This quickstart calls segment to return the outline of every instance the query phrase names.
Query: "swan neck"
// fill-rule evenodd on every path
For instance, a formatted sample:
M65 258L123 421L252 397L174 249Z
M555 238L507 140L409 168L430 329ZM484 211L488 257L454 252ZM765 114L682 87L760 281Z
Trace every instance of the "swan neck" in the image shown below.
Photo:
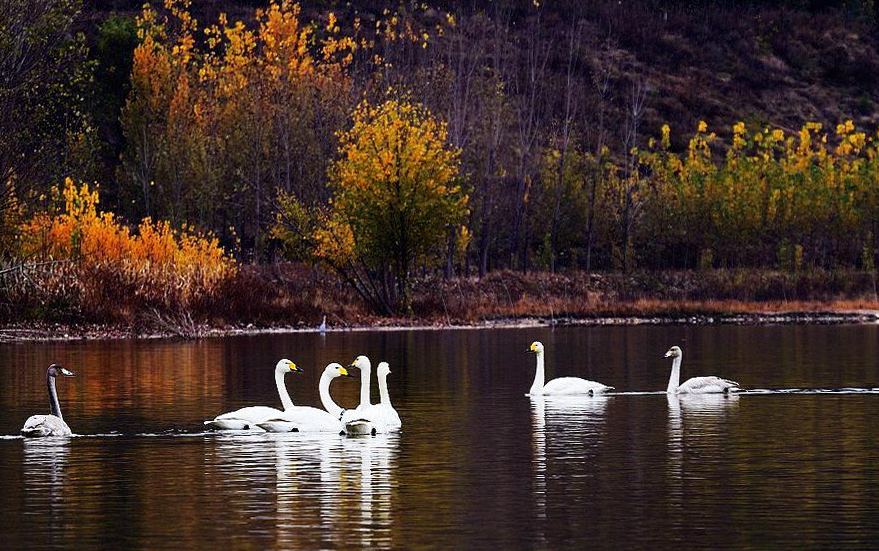
M333 379L327 373L323 373L319 382L319 392L321 403L326 411L335 417L339 417L342 412L342 408L335 403L330 394L330 385Z
M682 358L681 356L676 356L673 360L671 373L667 389L667 393L675 393L680 385L680 370Z
M56 388L55 378L51 376L47 375L47 383L51 414L63 420L60 405L58 398Z
M370 392L371 365L360 369L361 373L360 406L367 406L371 405Z
M544 351L536 352L536 368L535 377L530 391L531 395L542 394L545 383Z
M387 382L387 376L386 374L379 377L379 381L380 403L386 406L391 406L391 404Z
M277 390L281 400L283 410L286 411L292 409L294 405L286 387L284 378L285 376L286 368L280 368L275 370L275 379Z

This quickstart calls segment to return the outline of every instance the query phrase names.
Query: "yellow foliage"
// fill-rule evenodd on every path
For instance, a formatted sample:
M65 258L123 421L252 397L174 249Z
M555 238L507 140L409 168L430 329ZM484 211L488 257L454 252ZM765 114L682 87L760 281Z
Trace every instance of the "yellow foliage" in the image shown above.
M450 232L462 223L467 213L468 198L459 181L460 150L447 145L447 126L422 106L407 100L390 99L376 106L364 100L354 111L352 128L339 134L339 158L330 168L331 184L335 193L328 213L315 233L315 257L341 270L355 259L375 270L389 270L395 277L398 290L397 299L385 301L406 303L406 280L412 266L442 252ZM466 239L468 234L461 232L461 237Z
M79 282L87 285L97 273L106 273L144 299L179 301L181 306L200 295L211 292L225 279L236 272L235 262L227 256L215 238L199 234L185 227L178 231L171 228L169 222L153 222L148 218L143 220L134 235L110 213L98 211L99 193L87 184L77 185L68 177L63 188L64 210L56 216L40 214L23 224L22 234L28 237L23 244L23 255L71 261L81 269L80 278L92 278Z
M879 140L856 130L851 120L836 126L835 147L828 146L828 137L819 123L807 123L792 137L779 128L766 128L749 134L743 121L732 126L732 143L719 163L714 154L715 133L708 133L707 124L700 120L697 132L690 141L686 156L679 156L664 149L652 150L641 155L640 162L648 167L653 183L650 187L656 209L651 214L653 226L681 228L681 236L696 250L711 250L722 261L730 263L756 263L767 255L767 247L782 251L797 251L797 263L830 247L837 251L845 242L851 259L859 255L879 207L879 192L873 182L879 181ZM778 252L779 257L789 258L788 252Z

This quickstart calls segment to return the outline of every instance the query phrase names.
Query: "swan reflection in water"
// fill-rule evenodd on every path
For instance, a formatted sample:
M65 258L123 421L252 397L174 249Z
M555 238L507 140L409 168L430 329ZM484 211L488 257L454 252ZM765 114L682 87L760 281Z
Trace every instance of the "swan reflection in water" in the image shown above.
M68 520L63 511L65 507L64 488L67 478L67 469L70 450L70 439L50 437L49 438L23 439L23 469L24 493L27 509L45 519L48 524L44 533L52 539L52 535L58 535Z
M396 466L399 447L399 433L355 438L329 434L277 433L217 437L220 444L217 460L232 468L230 473L224 468L226 478L224 488L231 499L247 499L235 505L241 512L252 517L271 519L271 529L280 548L353 546L385 548L391 546L391 534L393 497L397 489ZM267 495L274 495L273 503L264 502Z
M681 507L683 503L684 482L687 477L685 470L685 453L688 448L723 447L728 431L728 418L737 410L740 398L736 393L726 394L666 394L668 409L668 460L667 471L669 478L669 492L671 506ZM709 457L722 457L722 452L717 449Z
M607 396L544 396L531 398L531 409L534 463L534 493L538 518L542 520L546 520L547 476L547 467L548 459L563 459L578 455L582 458L591 457L602 443L605 414L608 404L614 398Z

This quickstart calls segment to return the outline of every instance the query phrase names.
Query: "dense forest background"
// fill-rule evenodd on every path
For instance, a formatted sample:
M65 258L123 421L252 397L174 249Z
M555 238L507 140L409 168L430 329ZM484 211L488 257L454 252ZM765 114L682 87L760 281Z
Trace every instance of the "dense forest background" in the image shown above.
M0 0L0 244L7 259L20 253L24 223L38 213L59 212L65 179L99 186L101 208L132 229L147 217L190 232L207 232L240 263L327 259L313 236L337 194L342 135L350 129L360 103L417 104L421 120L434 118L443 126L437 134L453 154L455 185L466 193L458 213L433 220L444 236L406 261L404 272L482 276L498 268L525 271L601 270L606 271L756 267L791 270L841 267L874 271L879 253L879 167L876 131L879 120L879 15L873 2L578 1L560 2L311 2L270 4L254 1L157 2L145 12L136 1ZM383 259L361 256L360 271L335 264L345 276L373 278Z

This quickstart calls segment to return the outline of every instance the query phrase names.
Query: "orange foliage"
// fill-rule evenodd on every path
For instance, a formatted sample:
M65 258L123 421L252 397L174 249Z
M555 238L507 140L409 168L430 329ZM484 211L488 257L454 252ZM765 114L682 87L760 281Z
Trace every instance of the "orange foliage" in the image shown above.
M179 230L173 230L168 222L154 222L147 217L140 223L135 235L117 221L113 214L98 211L99 194L87 184L77 185L68 177L63 191L64 211L54 216L42 213L23 224L22 233L25 237L22 251L24 255L70 262L76 269L69 275L77 280L66 284L79 289L79 298L87 310L100 309L107 299L123 299L119 307L139 305L167 308L184 308L217 290L220 284L235 273L236 267L214 237L202 235L185 226Z

